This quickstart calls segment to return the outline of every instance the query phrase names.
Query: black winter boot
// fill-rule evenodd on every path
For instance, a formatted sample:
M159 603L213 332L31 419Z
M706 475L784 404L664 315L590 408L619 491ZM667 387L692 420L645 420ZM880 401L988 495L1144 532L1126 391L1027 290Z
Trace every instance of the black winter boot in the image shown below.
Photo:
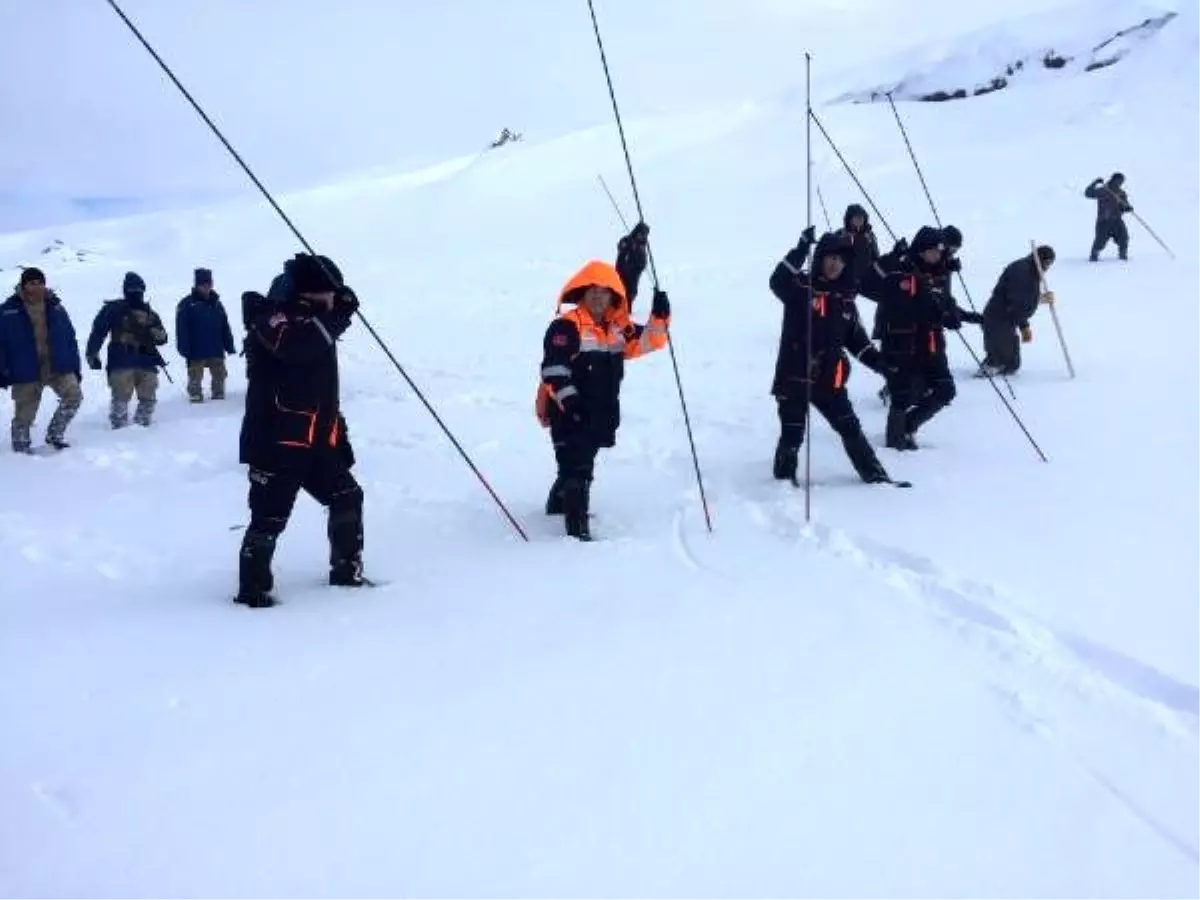
M359 587L366 583L363 573L362 552L364 541L361 507L354 506L349 508L330 510L328 522L328 534L331 550L329 583L334 586Z
M856 434L843 435L842 439L844 447L856 471L865 483L879 483L889 481L889 476L877 457L870 443L860 429Z
M252 608L268 608L274 606L276 602L270 593L273 588L273 577L270 569L277 540L275 536L248 529L243 539L239 560L239 591L234 601Z
M545 514L549 516L563 515L563 499L562 495L563 483L563 479L561 476L556 478L551 487L546 501L545 510Z
M774 479L795 481L797 477L798 459L798 448L780 442L777 446L774 457L773 468Z
M588 512L590 500L590 484L579 478L569 478L563 480L562 493L563 509L566 534L581 541L591 541Z
M908 427L906 411L901 407L893 405L889 410L886 428L886 447L903 451L917 450L918 448Z

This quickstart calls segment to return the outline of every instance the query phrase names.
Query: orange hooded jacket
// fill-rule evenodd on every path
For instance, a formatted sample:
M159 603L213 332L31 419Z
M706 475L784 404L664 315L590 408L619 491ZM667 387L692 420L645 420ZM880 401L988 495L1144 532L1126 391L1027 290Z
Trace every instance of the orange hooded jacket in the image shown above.
M630 319L625 286L615 267L603 261L592 260L567 281L560 294L556 311L561 315L551 324L546 334L540 383L535 400L535 413L543 427L550 427L549 403L554 402L561 410L565 401L581 393L576 382L576 367L587 362L590 354L608 362L618 353L622 359L633 359L664 348L668 341L669 318L652 315L645 326L636 325ZM599 322L581 302L586 289L595 286L607 288L616 298ZM572 305L572 309L562 313L563 305Z

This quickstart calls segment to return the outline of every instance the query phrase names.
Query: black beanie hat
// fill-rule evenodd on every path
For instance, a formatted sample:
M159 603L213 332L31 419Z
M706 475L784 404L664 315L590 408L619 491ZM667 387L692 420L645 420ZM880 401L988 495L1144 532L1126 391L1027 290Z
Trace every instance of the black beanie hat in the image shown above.
M194 286L213 285L213 279L211 270L206 268L196 268L194 271Z
M943 248L943 235L939 229L924 225L916 234L910 244L910 252L917 256L928 249Z
M145 283L141 276L134 272L128 272L124 277L122 288L124 293L143 293L146 289Z
M20 277L20 285L23 286L34 281L40 281L44 284L46 280L44 273L39 269L35 267L28 267L23 270Z
M864 228L869 222L869 215L866 209L858 203L852 203L846 208L843 219L844 227L849 228L851 219L856 216L862 216L864 223Z
M952 225L947 225L942 230L943 239L947 247L957 248L961 248L963 244L963 236L961 231L956 227Z
M292 261L290 276L292 289L296 294L309 293L320 293L337 291L342 285L341 273L328 257L305 254L297 254Z
M1037 255L1042 265L1045 266L1054 262L1056 258L1056 254L1052 247L1045 245L1037 247Z

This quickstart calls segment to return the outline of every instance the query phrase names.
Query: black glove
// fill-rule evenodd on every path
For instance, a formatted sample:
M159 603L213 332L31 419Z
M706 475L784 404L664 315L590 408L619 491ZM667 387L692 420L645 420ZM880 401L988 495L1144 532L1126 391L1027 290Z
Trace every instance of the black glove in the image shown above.
M859 355L860 361L868 368L883 376L888 377L888 371L890 367L879 350L872 345L868 345Z
M1103 184L1106 180L1102 177L1098 177L1091 183L1094 185L1099 184Z
M962 265L961 261L956 257L946 257L944 265L948 272L953 273L957 273L961 271Z
M340 315L344 315L347 319L352 318L359 308L360 303L356 295L352 289L347 286L343 286L335 295L334 307L334 311Z
M816 240L815 227L810 225L802 231L800 240L796 246L812 245Z
M902 237L895 242L892 251L893 254L899 255L904 253L908 250L909 246L906 238Z
M653 296L651 311L653 316L665 319L669 317L671 312L670 302L667 293L660 289L655 289Z
M963 323L969 324L982 325L983 323L983 317L981 313L965 310L961 310L960 316Z
M87 356L87 363L90 369L94 370L98 370L102 369L102 364L98 356L94 355Z
M579 394L574 394L558 401L562 412L562 417L569 422L576 424L581 424L583 420L580 404Z

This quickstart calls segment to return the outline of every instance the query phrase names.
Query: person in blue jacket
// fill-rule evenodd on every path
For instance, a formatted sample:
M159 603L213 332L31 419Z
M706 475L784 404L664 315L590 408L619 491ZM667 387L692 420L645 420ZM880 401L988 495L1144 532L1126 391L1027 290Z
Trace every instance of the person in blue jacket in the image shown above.
M18 453L31 454L31 428L35 420L45 388L49 387L60 399L46 431L46 444L59 451L69 446L64 439L66 430L82 403L80 358L75 330L66 309L54 292L47 289L44 273L36 268L25 268L22 273L17 291L0 306L0 389L11 388L14 408L11 430L12 450Z
M194 287L189 295L180 300L176 314L176 342L179 353L187 361L188 381L187 389L190 400L195 403L203 402L202 380L206 368L211 374L211 395L214 400L224 399L227 370L224 356L237 353L227 315L218 293L213 288L212 271L199 267L194 273Z
M105 338L109 338L107 361L108 380L112 395L109 421L115 430L128 425L128 406L135 392L139 398L133 421L138 425L149 426L156 403L159 367L166 365L157 348L167 343L168 335L158 314L151 309L145 298L145 282L137 273L129 272L124 277L122 298L105 301L95 319L86 349L87 362L90 368L98 371L102 367L98 355Z

